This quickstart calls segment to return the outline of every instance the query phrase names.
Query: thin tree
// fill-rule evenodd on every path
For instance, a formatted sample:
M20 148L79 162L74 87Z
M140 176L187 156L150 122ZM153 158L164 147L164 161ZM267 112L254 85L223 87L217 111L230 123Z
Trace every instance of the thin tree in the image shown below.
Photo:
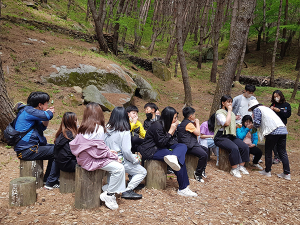
M119 29L120 25L118 21L119 21L121 14L121 13L123 9L125 0L120 0L117 12L116 18L116 22L114 27L113 44L113 52L116 56L118 53L118 47L119 33Z
M215 113L218 108L219 110L221 97L225 94L230 94L231 92L232 82L234 77L238 62L239 58L239 54L242 50L244 45L244 40L249 28L256 4L256 0L239 0L239 8L235 27L232 30L232 34L230 39L228 48L226 56L224 62L223 67L220 73L219 78L216 89L213 102L210 113L211 114Z
M275 66L276 56L278 40L280 27L280 23L282 7L282 0L280 0L279 11L277 24L277 28L275 41L273 50L272 63L271 70L270 85L271 87L275 87Z
M267 56L267 48L266 31L266 0L263 0L263 32L262 30L263 34L263 55L262 53L263 59L262 66L264 67L266 66Z
M248 30L245 36L244 45L241 55L240 61L240 65L239 66L235 77L235 81L239 81L240 77L244 62L244 60L246 52L247 40L248 42L249 27Z
M283 59L285 55L286 51L285 52L286 47L284 46L288 45L288 43L284 41L282 41L281 44L281 48L280 55L281 59ZM288 7L289 5L288 0L286 0L285 7L285 14L284 23L282 24L287 25L288 17ZM287 31L286 26L283 30L282 35L282 39L285 40L287 35Z
M299 32L298 45L298 56L295 68L296 71L300 70L300 34Z
M298 86L300 77L300 70L299 70L296 80L295 79L294 89L290 100L293 101L294 100L298 90Z

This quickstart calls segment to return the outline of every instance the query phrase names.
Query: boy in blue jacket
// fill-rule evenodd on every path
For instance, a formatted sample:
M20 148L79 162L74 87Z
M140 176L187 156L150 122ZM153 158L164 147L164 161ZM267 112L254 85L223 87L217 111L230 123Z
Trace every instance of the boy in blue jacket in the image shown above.
M33 127L34 128L30 131L15 145L14 150L16 151L18 158L24 160L28 161L39 160L48 160L48 164L44 179L46 182L45 188L48 189L58 188L59 186L58 177L59 179L59 168L55 165L54 156L54 144L47 144L47 141L43 133L44 130L46 130L50 120L53 118L54 108L53 106L48 108L50 97L47 93L43 92L32 92L29 96L27 100L27 105L21 104L18 108L18 112L15 124L14 123L15 130L22 132L29 130Z
M249 146L250 154L253 154L254 156L253 162L253 166L257 167L258 169L263 170L263 169L258 163L262 156L262 151L256 146L258 142L258 137L256 129L253 126L253 121L251 116L249 115L245 115L242 119L242 126L241 128L237 128L236 134L237 138L241 139L242 140Z

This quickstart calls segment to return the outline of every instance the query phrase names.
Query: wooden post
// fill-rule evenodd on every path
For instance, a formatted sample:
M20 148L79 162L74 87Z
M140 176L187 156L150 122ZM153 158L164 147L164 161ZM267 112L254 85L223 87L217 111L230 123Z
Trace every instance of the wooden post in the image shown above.
M264 156L265 154L265 143L258 143L257 146L262 152Z
M60 171L60 193L74 193L75 191L75 172L68 172Z
M225 149L219 148L219 169L221 170L228 171L228 173L231 169L232 168L229 160L229 154Z
M164 161L152 160L148 160L146 161L145 162L145 167L147 171L146 182L146 187L149 189L153 189L151 188L158 189L166 189L167 171L167 165Z
M30 205L35 203L37 198L36 189L36 178L34 177L21 177L12 180L9 185L9 205L12 206L25 206Z
M194 179L194 170L195 172L198 164L198 162L199 158L197 156L189 154L186 154L185 161L188 177L191 179Z
M39 188L44 186L43 181L44 176L43 169L43 160L39 160L31 161L20 160L20 177L35 177L36 179L36 188Z
M75 176L75 208L82 209L88 209L93 208L100 207L100 195L102 191L102 180L105 176L106 172L102 170L88 171L84 169L77 165L76 167Z

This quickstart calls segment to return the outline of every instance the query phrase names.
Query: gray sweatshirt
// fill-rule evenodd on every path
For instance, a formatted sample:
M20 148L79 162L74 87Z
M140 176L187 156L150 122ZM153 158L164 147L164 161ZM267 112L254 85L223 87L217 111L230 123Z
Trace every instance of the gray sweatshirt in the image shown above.
M132 154L131 149L131 138L130 131L123 131L123 132L107 129L107 133L105 135L105 140L104 140L107 146L112 150L116 151L118 154L119 160L120 158L124 164L127 160L128 161L134 164L138 164L140 159L136 158L135 154Z

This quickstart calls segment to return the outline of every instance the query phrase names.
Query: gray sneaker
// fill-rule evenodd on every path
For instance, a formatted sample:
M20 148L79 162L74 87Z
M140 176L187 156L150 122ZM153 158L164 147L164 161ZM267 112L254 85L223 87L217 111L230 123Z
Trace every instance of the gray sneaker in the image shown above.
M291 180L291 178L290 174L286 174L282 173L281 174L277 174L277 175L279 178L283 178L287 180Z
M259 174L269 177L271 177L271 172L267 172L264 170L258 172L261 173Z

